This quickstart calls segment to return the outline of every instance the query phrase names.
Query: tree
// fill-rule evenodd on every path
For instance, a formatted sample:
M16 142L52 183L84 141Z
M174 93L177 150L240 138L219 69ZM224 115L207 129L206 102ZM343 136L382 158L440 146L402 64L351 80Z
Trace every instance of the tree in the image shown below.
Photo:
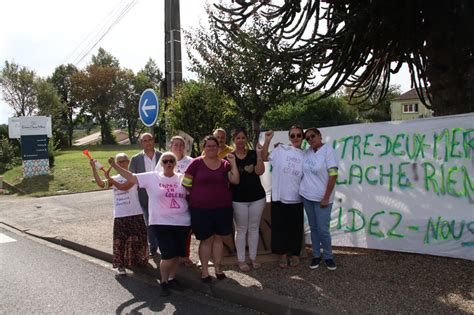
M392 100L401 94L399 85L390 85L385 95L381 97L382 90L382 86L378 85L375 91L368 98L362 99L362 102L356 98L351 98L352 91L349 89L346 90L345 98L349 105L352 105L359 114L361 119L368 122L391 121L391 100Z
M214 129L222 126L235 127L242 123L239 118L232 100L221 93L212 85L201 82L193 81L183 83L177 88L174 99L169 99L169 106L166 112L168 130L175 133L180 130L184 131L194 138L195 141L193 149L194 156L200 152L199 145L200 141L207 135L211 134Z
M273 40L267 36L267 40L261 41L263 34L269 31L270 25L258 16L254 16L252 24L236 35L229 32L223 32L217 28L215 21L210 18L210 31L206 30L202 27L191 33L184 34L186 39L192 49L197 52L197 56L190 49L188 53L191 63L191 69L206 81L211 83L227 95L234 101L241 116L251 123L254 143L258 140L258 135L260 131L260 122L266 111L283 101L289 90L294 90L297 80L296 75L297 71L285 56L269 56L266 51L273 48ZM214 14L209 10L208 15Z
M137 128L142 125L139 120L138 105L140 97L144 90L151 88L156 91L159 91L161 82L163 81L163 75L153 59L150 58L142 69L135 75L132 70L125 69L120 81L121 89L123 93L122 99L119 105L117 115L118 120L122 120L126 123L128 131L129 139L131 143L136 143L138 139ZM155 128L155 133L160 133L164 130L162 126ZM158 143L163 147L166 141L163 138L163 143Z
M311 93L313 94L302 96L296 96L270 110L265 114L262 125L265 129L284 130L289 129L292 125L297 124L304 128L317 127L315 128L358 123L356 110L347 104L345 98L333 96L320 99L320 93Z
M35 85L38 107L38 114L42 116L51 116L52 124L53 141L54 147L64 147L68 146L68 138L66 132L67 128L64 126L63 115L67 108L67 107L61 100L55 86L48 80L39 78L36 82Z
M149 59L145 65L144 68L139 71L139 74L143 75L148 78L150 87L148 88L153 88L157 93L160 89L161 82L164 80L163 74L157 65L155 61L151 58L149 58Z
M74 98L72 90L72 76L77 73L78 69L72 64L67 65L60 65L54 70L53 74L49 80L55 87L59 95L61 103L65 105L62 107L63 111L57 118L61 120L63 126L67 131L67 144L70 148L72 145L73 133L77 118L81 114L76 112L78 105L78 101Z
M138 137L137 132L137 128L139 121L138 105L141 94L146 88L145 86L148 86L149 82L148 78L141 74L135 75L132 70L124 70L119 84L122 86L123 95L118 107L117 118L119 120L125 121L127 128L129 140L133 144L137 143Z
M34 114L37 110L37 105L35 93L35 82L36 76L35 72L17 64L6 61L5 62L4 66L0 73L0 85L2 89L4 101L14 110L16 116L29 116Z
M111 121L115 109L121 101L123 94L123 85L121 84L124 80L125 72L120 69L118 60L103 49L101 47L97 54L92 57L92 62L83 70L78 72L72 76L73 92L73 96L99 121L101 128L102 144L112 144L116 142L111 129Z
M382 85L381 98L387 93L391 74L398 72L404 62L410 70L412 84L417 90L419 96L427 106L425 98L430 98L435 115L447 115L474 111L474 24L472 20L474 13L474 2L462 0L445 1L415 0L388 1L382 0L305 0L286 1L280 6L266 1L246 0L235 0L236 6L217 5L219 9L231 15L228 19L216 18L220 29L229 34L237 36L242 33L241 28L258 11L273 22L269 32L260 37L266 42L270 36L278 44L275 49L266 51L269 56L288 55L295 65L304 67L309 60L315 70L325 70L323 80L313 87L315 91L328 86L323 96L328 96L336 91L344 84L353 89L353 93L369 98L378 85ZM423 94L423 88L427 88L428 94Z

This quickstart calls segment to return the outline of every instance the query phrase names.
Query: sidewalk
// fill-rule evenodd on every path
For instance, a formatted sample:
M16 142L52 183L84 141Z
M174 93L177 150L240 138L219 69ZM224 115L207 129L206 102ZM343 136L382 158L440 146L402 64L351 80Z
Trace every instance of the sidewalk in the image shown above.
M178 279L188 288L268 313L290 314L335 313L474 313L474 262L449 258L381 251L346 248L338 248L333 251L339 268L335 271L329 271L323 265L315 270L308 269L309 258L304 259L299 267L282 270L278 268L275 259L270 255L260 258L265 262L261 269L242 274L235 265L235 258L227 258L225 269L228 279L221 281L215 279L211 285L201 284L198 267L181 269ZM0 223L110 262L112 255L112 191L99 191L95 192L39 198L9 196L0 196ZM139 271L157 278L156 262L150 259L150 266ZM193 238L192 247L192 259L197 262L197 243Z

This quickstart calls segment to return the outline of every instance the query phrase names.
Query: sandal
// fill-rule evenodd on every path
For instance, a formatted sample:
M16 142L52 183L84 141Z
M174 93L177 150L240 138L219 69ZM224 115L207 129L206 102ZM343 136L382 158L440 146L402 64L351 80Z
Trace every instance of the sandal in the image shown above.
M280 259L278 264L281 269L287 269L288 267L288 260L286 256L282 256Z
M250 270L250 268L246 262L238 262L238 266L241 271L244 272L249 272Z
M256 261L251 261L253 269L258 269L262 266L261 263L260 263Z

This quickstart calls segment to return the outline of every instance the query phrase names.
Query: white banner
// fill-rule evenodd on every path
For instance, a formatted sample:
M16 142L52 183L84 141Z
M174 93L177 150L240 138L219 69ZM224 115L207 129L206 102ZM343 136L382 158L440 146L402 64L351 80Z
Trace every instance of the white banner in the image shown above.
M340 166L331 221L331 230L333 245L369 248L418 253L461 258L474 260L474 113L453 116L414 120L340 126L320 129L325 142L333 145L340 161ZM288 131L276 132L272 142L288 143ZM269 193L270 175L268 170L262 177L262 182Z

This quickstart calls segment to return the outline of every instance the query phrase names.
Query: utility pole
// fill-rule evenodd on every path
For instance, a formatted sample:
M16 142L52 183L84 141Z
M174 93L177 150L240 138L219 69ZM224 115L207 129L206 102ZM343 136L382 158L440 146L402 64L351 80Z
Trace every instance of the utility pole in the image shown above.
M165 75L165 88L161 89L166 93L165 97L173 97L176 85L182 81L182 69L181 46L180 17L180 11L179 0L165 0Z
M180 11L179 0L165 0L165 11L164 9L165 20L165 79L160 88L161 98L164 100L169 97L174 97L175 88L178 83L182 82L182 69L181 46L180 17ZM163 110L166 110L167 106L166 101L163 102ZM167 117L165 117L165 124L167 127ZM169 138L169 135L165 135L165 138Z

